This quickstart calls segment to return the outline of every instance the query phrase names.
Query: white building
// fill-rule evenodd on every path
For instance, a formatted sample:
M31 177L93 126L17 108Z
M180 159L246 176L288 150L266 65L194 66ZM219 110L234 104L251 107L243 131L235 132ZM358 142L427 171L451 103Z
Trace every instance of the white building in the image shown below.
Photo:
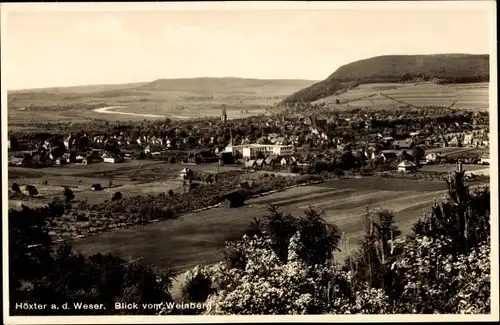
M254 158L261 151L265 156L269 155L284 156L288 156L293 154L294 150L294 145L284 145L262 144L248 144L246 145L242 145L230 146L226 147L225 151L230 152L234 154L236 152L240 152L244 158Z
M113 156L109 157L110 156L103 158L103 162L108 163L119 163L123 161L121 158L117 157L111 157Z
M403 160L398 166L398 171L401 172L410 172L415 170L416 166L414 163L406 160Z
M438 156L438 154L433 152L434 153L430 153L425 156L426 161L429 162L435 162L437 160Z

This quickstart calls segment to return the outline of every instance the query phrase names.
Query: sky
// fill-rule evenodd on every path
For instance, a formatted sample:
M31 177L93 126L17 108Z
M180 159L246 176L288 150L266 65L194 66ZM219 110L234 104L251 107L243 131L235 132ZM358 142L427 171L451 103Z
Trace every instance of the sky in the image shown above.
M20 11L8 10L2 20L2 68L8 89L19 89L98 84L108 84L150 81L161 78L226 77L323 80L340 66L358 60L380 55L450 53L490 53L492 35L490 33L491 11L480 9L433 9L429 8L415 9L362 9L314 9L292 10L279 9L253 10L192 10L104 11L95 6L92 11L75 11L27 9Z

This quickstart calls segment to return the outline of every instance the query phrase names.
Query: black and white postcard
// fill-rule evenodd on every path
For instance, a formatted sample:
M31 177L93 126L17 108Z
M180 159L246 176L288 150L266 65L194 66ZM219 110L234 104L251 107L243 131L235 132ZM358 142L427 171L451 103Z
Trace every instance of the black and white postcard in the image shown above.
M1 8L3 275L5 324L31 324L301 321L397 321L498 320L498 206L496 6L495 1L431 1L257 2L76 3L2 3Z

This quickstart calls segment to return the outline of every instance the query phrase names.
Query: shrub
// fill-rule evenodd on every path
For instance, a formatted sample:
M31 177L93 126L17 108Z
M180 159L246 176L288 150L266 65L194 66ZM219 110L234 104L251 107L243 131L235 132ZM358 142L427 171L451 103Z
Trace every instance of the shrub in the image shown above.
M212 283L210 269L204 266L196 266L196 267L186 272L184 284L181 289L182 295L184 301L197 302L205 302L209 295L216 291L212 288Z
M27 185L26 187L26 191L28 191L30 197L32 197L38 195L38 191L37 188L33 185Z
M69 202L75 198L75 196L73 192L69 187L65 187L63 193L64 197L66 202Z
M120 200L124 197L123 196L121 192L115 192L113 195L111 200L113 201Z
M14 193L19 193L17 194L21 193L21 191L20 187L17 183L13 183L11 187L11 188Z

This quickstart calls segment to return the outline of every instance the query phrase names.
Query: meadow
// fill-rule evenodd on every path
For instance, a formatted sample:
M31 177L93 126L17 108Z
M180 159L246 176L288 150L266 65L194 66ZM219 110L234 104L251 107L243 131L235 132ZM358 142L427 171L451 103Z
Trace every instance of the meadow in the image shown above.
M222 259L222 251L225 241L240 237L254 218L265 217L269 203L276 205L283 211L297 215L310 206L325 211L324 218L329 222L337 224L349 239L350 249L354 249L361 239L363 230L361 217L367 207L372 210L379 209L394 210L399 227L407 233L414 222L430 209L433 200L442 198L446 190L446 184L442 182L431 182L401 179L362 178L354 179L333 180L322 184L297 187L273 194L250 199L244 207L233 209L221 207L185 215L173 220L168 220L130 228L119 229L72 241L75 247L85 253L116 253L126 258L133 259L142 258L162 269L170 267L177 272L181 272L201 263L214 263ZM342 258L346 252L337 253L337 258Z
M63 187L70 187L75 195L75 200L84 200L91 204L98 204L110 199L114 193L119 191L125 196L147 195L172 190L176 192L182 190L182 183L179 177L180 171L186 167L199 172L225 172L239 169L231 166L218 166L214 164L195 165L173 164L152 160L130 160L119 164L99 163L87 165L68 165L37 169L21 167L9 167L8 174L8 181L9 189L15 182L23 188L27 184L35 185L39 193L38 197L22 200L11 200L10 208L19 208L21 203L33 206L38 206L49 203L52 199L62 197ZM91 191L91 185L98 183L103 187L103 191ZM107 186L111 180L112 187Z

